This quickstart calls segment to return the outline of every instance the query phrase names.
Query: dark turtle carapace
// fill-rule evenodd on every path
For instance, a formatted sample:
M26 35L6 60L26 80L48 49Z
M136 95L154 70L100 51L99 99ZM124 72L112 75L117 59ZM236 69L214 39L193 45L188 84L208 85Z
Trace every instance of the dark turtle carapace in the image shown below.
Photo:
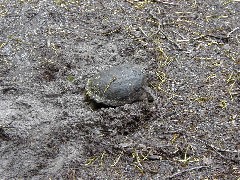
M123 65L118 65L111 68L107 70L103 70L103 71L95 75L88 80L86 88L86 93L89 98L99 103L104 104L108 106L120 106L126 104L132 103L136 101L142 100L145 95L146 76L146 72L145 72L143 67L138 65L130 64L121 64Z

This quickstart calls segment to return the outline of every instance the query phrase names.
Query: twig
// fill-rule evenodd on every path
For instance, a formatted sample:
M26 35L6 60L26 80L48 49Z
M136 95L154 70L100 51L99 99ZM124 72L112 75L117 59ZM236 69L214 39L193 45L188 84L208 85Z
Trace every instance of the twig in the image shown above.
M123 150L120 154L113 163L114 164L111 164L112 167L116 166L116 165L119 161L120 159L123 155L123 153L124 155Z
M235 28L227 34L227 37L230 37L231 34L240 29L239 27L237 27Z
M194 137L192 138L196 140L197 140L206 145L207 146L211 147L211 148L221 152L235 153L239 153L239 151L235 150L237 151L231 150L225 149L227 150L221 149L211 144L207 144L209 143L203 141L203 140L198 139Z
M178 6L181 5L176 3L170 2L169 2L158 0L152 0L152 2L155 2L164 4L169 5Z
M223 149L217 147L211 144L210 144L207 142L193 136L191 136L183 129L185 128L180 128L181 135L186 136L200 142L201 143L205 145L205 146L210 148L220 156L224 159L229 160L233 162L238 163L240 162L240 158L236 159L224 156L221 152L229 153L233 154L237 154L239 158L240 151L239 150L235 150Z
M148 13L152 16L153 19L157 20L158 24L158 28L156 32L150 36L158 35L156 34L161 33L164 37L166 39L172 44L178 48L178 50L182 50L182 48L174 41L165 34L166 33L162 31L161 26L160 20L151 12Z
M235 159L227 157L222 154L221 153L221 152L232 153L232 154L237 153L238 155L239 151L227 150L221 149L217 147L202 140L198 139L194 137L190 137L204 144L208 147L215 151L218 155L225 159L238 163L240 162L240 159Z
M138 27L138 28L146 38L150 38L149 37L146 33L142 28L143 27Z
M173 174L169 176L164 178L165 179L171 179L175 177L183 174L191 171L198 170L204 168L209 168L209 166L199 166L195 167L187 169L184 170Z
M229 36L218 35L210 34L204 34L206 35L202 35L198 37L194 38L193 39L193 40L197 40L209 37L210 38L214 38L219 40L226 41L229 39Z

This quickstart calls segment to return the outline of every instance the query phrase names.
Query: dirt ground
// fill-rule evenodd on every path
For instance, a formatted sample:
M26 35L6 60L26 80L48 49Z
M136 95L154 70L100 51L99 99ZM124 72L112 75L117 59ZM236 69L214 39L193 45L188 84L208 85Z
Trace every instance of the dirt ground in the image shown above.
M221 179L240 180L240 137L239 104L240 26L240 0L141 0L33 0L0 0L0 169L1 179L200 179ZM150 76L149 85L157 96L153 102L141 101L117 107L99 107L94 109L85 98L85 86L88 79L101 70L127 62L138 64L145 66Z

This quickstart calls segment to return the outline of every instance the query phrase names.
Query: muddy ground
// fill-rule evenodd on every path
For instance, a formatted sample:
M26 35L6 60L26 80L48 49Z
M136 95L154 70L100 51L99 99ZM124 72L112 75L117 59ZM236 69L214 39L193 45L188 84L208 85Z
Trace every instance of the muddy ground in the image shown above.
M240 49L240 2L236 0L185 0L181 1L141 0L67 0L0 0L0 169L1 179L238 179L240 175L239 79ZM129 62L144 65L150 75L149 84L156 96L153 102L137 102L118 107L103 107L93 108L85 98L85 86L88 78L100 71L116 65Z

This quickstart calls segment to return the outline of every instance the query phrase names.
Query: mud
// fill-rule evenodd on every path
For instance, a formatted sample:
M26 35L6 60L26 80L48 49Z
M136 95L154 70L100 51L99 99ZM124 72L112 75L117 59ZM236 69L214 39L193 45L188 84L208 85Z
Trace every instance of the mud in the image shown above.
M108 1L72 0L67 1L55 0L48 1L40 0L1 0L0 5L0 163L1 179L237 179L240 175L239 87L240 3L236 1L152 1L112 0ZM156 95L154 102L140 101L118 107L104 107L93 109L85 97L85 86L88 79L102 70L122 63L132 63L144 66L150 75L149 85Z

